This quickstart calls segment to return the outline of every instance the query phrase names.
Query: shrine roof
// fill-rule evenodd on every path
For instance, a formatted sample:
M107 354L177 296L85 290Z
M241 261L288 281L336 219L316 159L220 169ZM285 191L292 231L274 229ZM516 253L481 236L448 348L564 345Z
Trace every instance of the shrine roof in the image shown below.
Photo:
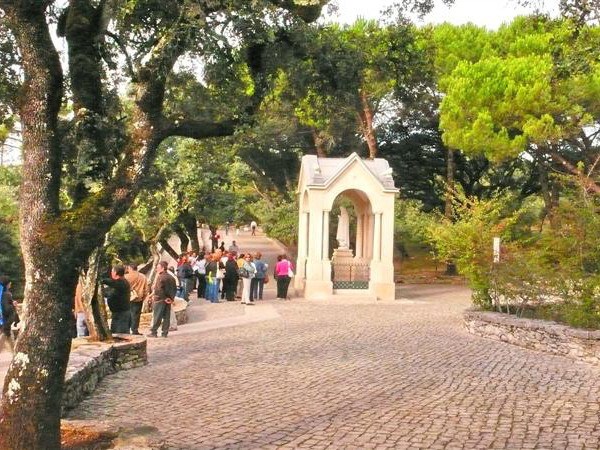
M303 156L299 182L299 186L324 187L331 183L354 164L361 164L379 182L384 190L396 190L392 174L392 170L387 160L382 158L366 159L361 159L356 153L352 153L351 155L345 158L320 158L315 155L307 155Z

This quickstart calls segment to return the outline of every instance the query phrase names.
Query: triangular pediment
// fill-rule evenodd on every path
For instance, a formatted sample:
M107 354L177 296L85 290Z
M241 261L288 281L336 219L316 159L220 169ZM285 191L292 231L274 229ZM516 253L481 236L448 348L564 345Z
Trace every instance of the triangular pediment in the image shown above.
M309 188L326 189L355 167L359 168L366 176L370 177L385 191L397 191L392 176L392 170L385 159L377 158L370 160L363 160L355 152L345 158L319 158L314 155L307 155L303 157L299 181L299 192L304 188Z

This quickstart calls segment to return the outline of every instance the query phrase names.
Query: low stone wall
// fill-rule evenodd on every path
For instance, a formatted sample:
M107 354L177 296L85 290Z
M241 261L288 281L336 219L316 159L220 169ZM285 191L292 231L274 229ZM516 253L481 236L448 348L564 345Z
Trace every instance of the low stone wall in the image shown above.
M556 323L541 320L523 319L502 313L468 310L464 314L464 322L467 330L473 334L506 342L523 347L572 358L600 366L600 331L577 329Z
M69 409L75 407L85 396L93 392L100 380L110 373L142 366L147 364L147 343L145 338L123 335L123 341L117 340L109 344L105 343L83 343L71 352L65 380L65 386L63 394L63 409ZM115 339L119 339L119 335L115 335Z

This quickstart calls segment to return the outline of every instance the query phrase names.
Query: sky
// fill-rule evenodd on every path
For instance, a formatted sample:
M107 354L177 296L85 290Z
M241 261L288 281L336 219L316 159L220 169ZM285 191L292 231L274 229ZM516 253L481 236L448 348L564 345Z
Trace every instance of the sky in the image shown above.
M492 29L496 29L504 22L510 22L515 16L526 14L529 10L518 6L516 0L456 0L453 6L447 8L441 1L436 0L438 4L430 15L426 16L423 23L440 23L446 21L456 24L461 24L469 22ZM332 17L333 21L344 23L351 23L360 17L368 19L376 19L380 17L380 11L393 4L396 0L336 0L339 7L338 17Z

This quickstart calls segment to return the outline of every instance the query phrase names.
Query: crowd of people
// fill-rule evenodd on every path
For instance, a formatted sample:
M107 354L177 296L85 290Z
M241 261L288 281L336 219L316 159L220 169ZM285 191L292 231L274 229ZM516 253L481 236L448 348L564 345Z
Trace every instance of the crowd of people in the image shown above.
M239 298L243 304L253 305L255 301L263 299L264 287L269 281L269 264L263 260L261 252L251 253L240 252L237 244L234 239L226 252L224 248L224 243L212 252L201 253L197 255L193 252L181 255L176 270L178 281L178 295L187 301L191 292L196 289L198 298L207 300L213 303L217 303L221 300L234 301ZM287 299L290 280L293 275L292 264L285 255L280 255L272 273L277 283L277 299Z
M269 264L265 262L260 252L252 253L239 252L239 247L234 239L226 251L223 250L224 243L213 252L200 253L190 252L181 255L176 265L169 267L166 261L161 261L158 266L156 280L151 288L145 275L139 272L136 264L114 266L109 277L103 278L102 283L105 287L106 303L111 313L110 329L112 333L140 335L139 328L141 314L145 304L151 306L153 314L149 337L157 337L160 327L161 337L167 337L173 318L172 304L177 297L189 302L192 291L197 291L197 297L217 304L220 300L233 301L240 299L242 304L254 305L255 301L263 299L265 284L269 283ZM275 266L271 272L277 283L277 300L289 299L288 292L290 281L293 276L293 267L286 255L279 255ZM75 308L77 336L86 336L87 332L82 295L82 285L78 284L75 296Z
M151 287L145 275L139 272L136 264L116 265L111 269L110 276L102 279L106 302L111 314L110 329L112 333L139 335L140 318L145 305L152 310L153 316L148 337L158 337L159 327L162 337L167 337L173 318L172 304L178 297L189 303L191 293L195 290L198 298L217 303L221 300L234 301L240 299L242 304L254 305L257 300L262 300L266 284L270 282L270 273L277 282L277 300L289 300L288 289L293 273L293 266L285 254L279 255L272 271L260 252L242 252L234 239L226 250L224 241L211 252L203 252L198 255L194 252L182 254L178 260L176 266L169 267L166 261L158 263L156 279ZM3 275L0 279L0 325L2 332L0 345L4 346L8 342L12 350L12 328L19 320L10 289L11 281ZM77 337L88 336L85 309L83 302L83 287L80 281L75 291L74 308ZM252 236L256 231L256 222L251 223Z

